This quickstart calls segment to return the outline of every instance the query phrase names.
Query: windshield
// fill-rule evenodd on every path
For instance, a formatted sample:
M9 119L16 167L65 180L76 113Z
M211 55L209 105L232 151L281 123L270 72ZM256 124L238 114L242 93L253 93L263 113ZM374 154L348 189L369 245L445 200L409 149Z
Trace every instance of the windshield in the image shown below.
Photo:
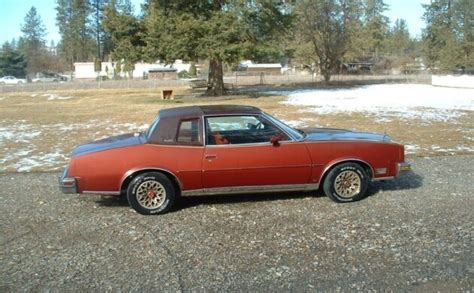
M286 132L295 140L300 140L304 138L305 136L304 132L300 131L297 130L289 126L283 122L274 117L273 117L266 113L264 113L265 117L271 121Z
M160 119L159 114L158 114L155 118L153 122L151 124L147 131L145 132L145 136L147 140L149 140L152 134L155 130L158 124Z

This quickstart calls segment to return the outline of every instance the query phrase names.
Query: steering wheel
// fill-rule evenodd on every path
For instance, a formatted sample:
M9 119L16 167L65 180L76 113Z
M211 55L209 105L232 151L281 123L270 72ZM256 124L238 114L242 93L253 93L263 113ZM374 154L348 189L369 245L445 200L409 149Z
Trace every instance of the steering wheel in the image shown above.
M253 130L258 130L263 129L263 126L261 122L259 122L256 124L248 123L247 125L248 129Z

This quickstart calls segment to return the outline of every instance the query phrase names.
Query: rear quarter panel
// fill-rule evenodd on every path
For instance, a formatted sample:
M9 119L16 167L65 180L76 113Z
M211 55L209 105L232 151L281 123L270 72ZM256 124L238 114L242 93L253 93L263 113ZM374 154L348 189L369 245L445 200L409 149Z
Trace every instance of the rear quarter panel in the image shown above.
M340 162L354 160L366 162L372 169L372 171L378 168L387 168L386 174L369 174L373 177L388 177L395 176L396 172L396 163L404 161L404 155L403 146L394 143L386 142L364 141L321 141L319 142L308 142L307 145L313 164L312 177L312 182L320 182L321 178L326 170Z
M176 176L182 185L182 189L197 189L202 187L201 176L201 167L204 148L196 146L171 146L147 144L118 148L73 157L69 169L69 176L78 178L78 192L91 191L105 191L116 192L120 191L120 185L126 174L143 169L155 168L169 171Z

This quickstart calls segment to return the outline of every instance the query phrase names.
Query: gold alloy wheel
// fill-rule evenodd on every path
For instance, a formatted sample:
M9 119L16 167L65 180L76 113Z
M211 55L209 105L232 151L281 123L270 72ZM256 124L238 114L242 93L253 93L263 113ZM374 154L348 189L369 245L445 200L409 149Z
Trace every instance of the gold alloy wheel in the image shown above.
M136 196L138 203L143 207L147 209L156 209L160 207L165 202L166 196L166 191L164 187L160 182L153 180L148 180L143 182L139 185L137 189Z
M356 172L351 170L347 170L340 173L336 178L334 182L334 189L338 195L344 198L351 198L359 193L361 189L361 180L359 176Z

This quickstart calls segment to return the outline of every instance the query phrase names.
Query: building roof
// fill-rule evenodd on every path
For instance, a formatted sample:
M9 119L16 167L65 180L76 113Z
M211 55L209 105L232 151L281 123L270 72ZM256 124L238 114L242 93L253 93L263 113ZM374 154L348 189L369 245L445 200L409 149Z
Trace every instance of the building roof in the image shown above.
M148 69L148 72L175 72L178 70L175 68L161 67L163 68L152 68Z
M249 64L244 67L251 68L280 68L282 67L281 64L277 63L274 63L270 64Z

